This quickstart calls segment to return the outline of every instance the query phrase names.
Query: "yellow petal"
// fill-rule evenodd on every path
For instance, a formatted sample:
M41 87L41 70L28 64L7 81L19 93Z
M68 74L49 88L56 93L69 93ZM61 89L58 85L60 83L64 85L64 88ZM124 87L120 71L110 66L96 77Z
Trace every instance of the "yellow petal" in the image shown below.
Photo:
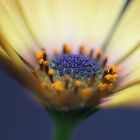
M20 47L15 46L17 51L23 54L26 44L28 47L30 42L34 47L34 42L38 46L43 46L53 45L58 46L66 42L76 45L83 43L91 43L98 46L102 44L102 43L109 31L125 1L119 0L87 0L43 0L37 1L31 0L27 2L27 0L22 0L6 1L2 0L0 3L0 17L4 17L0 22L5 34L11 42L18 43ZM20 41L20 37L21 39L21 44ZM25 44L25 46L22 45Z
M1 70L3 67L6 71L7 72L16 80L21 84L30 90L34 91L35 94L40 98L42 103L46 103L47 101L46 95L48 91L42 89L41 85L40 84L40 80L34 77L33 74L32 74L30 69L28 69L20 60L20 66L18 67L17 63L14 63L10 57L0 49L0 66ZM23 67L20 67L21 66Z
M140 21L140 7L139 9L140 1L138 0L134 0L128 8L128 9L121 22L115 34L114 35L112 40L109 45L107 49L107 52L111 59L111 61L115 62L129 52L134 46L140 42L140 27L139 29ZM113 51L113 56L112 54Z
M108 108L121 107L140 107L140 85L136 85L136 86L131 87L116 93L112 96L105 99L104 100L100 105L100 107L104 108Z

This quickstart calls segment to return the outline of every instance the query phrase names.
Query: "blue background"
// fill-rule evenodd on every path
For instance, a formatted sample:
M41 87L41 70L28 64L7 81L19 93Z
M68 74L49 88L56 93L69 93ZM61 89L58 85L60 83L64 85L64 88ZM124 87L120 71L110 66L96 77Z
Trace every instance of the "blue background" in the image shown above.
M0 70L0 140L50 140L52 127L51 123L51 119L48 114L43 108L43 107L37 104L30 99L26 96L28 93L20 84L16 82L4 72ZM73 136L72 140L129 140L140 140L140 110L124 109L114 109L112 110L103 110L99 112L92 116L84 122L77 128L75 133Z

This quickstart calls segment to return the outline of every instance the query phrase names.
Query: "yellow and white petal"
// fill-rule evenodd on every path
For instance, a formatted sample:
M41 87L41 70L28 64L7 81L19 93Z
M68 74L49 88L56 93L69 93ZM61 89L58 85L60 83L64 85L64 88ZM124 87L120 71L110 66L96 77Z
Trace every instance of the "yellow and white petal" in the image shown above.
M140 84L139 84L121 91L120 91L116 93L112 96L104 99L102 103L100 105L101 108L108 108L123 107L140 107Z
M140 1L138 0L136 0L131 2L131 5L129 5L128 9L117 30L113 37L113 38L109 45L107 49L107 53L111 59L112 62L116 62L122 58L123 57L139 43L140 43L140 27L139 29L140 21L140 7L139 9ZM113 51L113 56L112 54Z
M92 45L99 46L101 45L109 31L111 26L114 22L119 12L122 8L125 2L125 0L95 0L54 0L39 0L41 1L33 0L28 1L26 0L17 0L9 1L1 0L0 2L1 12L0 16L5 18L1 23L4 30L5 34L11 41L18 42L20 47L16 48L22 55L24 49L26 45L29 46L34 46L34 42L38 46L44 47L51 46L59 46L66 42L76 45L76 46L85 43L91 43ZM21 37L21 44L19 41ZM21 45L25 44L25 46Z
M6 71L7 72L16 80L21 84L27 88L32 91L34 91L35 94L40 98L42 103L46 103L48 99L47 99L46 95L48 91L47 91L42 88L40 79L35 78L32 73L31 70L26 67L22 62L22 61L19 60L18 63L16 63L0 48L0 66L1 70L3 67Z

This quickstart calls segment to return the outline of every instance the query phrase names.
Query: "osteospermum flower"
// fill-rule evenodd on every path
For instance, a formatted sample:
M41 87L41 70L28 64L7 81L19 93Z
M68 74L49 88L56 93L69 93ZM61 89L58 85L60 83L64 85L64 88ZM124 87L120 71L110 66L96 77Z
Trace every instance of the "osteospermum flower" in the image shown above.
M140 32L139 28L140 22L140 11L139 7L140 1L123 0L67 0L45 0L38 1L28 0L30 1L22 0L0 0L0 65L7 70L10 74L27 88L35 93L42 104L54 119L56 127L56 134L54 138L56 140L64 140L68 139L71 131L77 124L100 109L104 108L128 105L139 105L140 97L138 93L140 88L139 84L140 82L139 78L140 62L139 57L140 51L140 47L139 43L140 39Z

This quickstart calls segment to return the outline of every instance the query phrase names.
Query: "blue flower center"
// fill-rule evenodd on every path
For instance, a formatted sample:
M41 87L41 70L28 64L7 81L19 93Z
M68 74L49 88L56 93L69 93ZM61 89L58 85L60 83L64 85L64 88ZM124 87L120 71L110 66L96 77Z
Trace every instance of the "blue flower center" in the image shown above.
M87 80L93 76L97 76L95 75L100 74L102 73L102 69L97 61L92 58L92 59L88 57L81 55L68 54L65 54L61 55L57 57L52 61L51 66L54 70L58 71L58 72L60 76L64 76L68 75L73 78L81 80Z

